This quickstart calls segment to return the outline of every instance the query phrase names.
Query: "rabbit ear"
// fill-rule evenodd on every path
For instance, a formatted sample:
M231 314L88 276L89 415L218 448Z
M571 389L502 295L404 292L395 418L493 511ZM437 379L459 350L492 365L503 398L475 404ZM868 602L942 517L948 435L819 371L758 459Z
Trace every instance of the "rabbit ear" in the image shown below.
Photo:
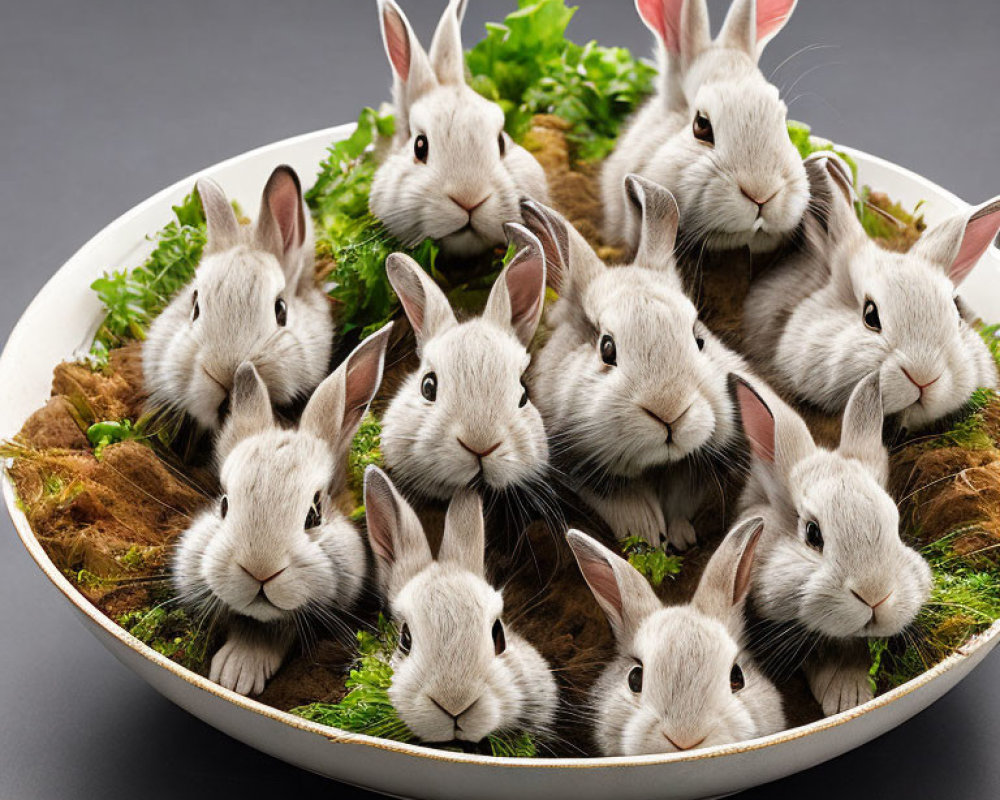
M807 157L804 161L816 216L824 229L826 239L820 246L826 248L832 243L833 247L852 246L856 239L866 235L856 215L855 206L859 199L854 188L853 174L849 166L838 156L830 151L819 151ZM841 259L846 263L849 259Z
M369 466L365 471L364 492L367 532L378 569L380 584L390 599L404 586L407 581L432 562L432 554L422 527L414 511L400 494L384 472L375 466Z
M482 501L478 493L472 489L464 488L454 494L447 509L443 535L438 554L438 561L451 563L482 577L484 572L485 534Z
M303 261L298 258L288 258L289 253L298 250L305 241L306 223L303 205L301 183L295 171L289 165L281 165L273 171L264 189L258 221L256 237L259 246L275 255L283 267L290 284L297 280L297 274Z
M723 46L742 50L756 60L770 40L784 27L794 10L797 0L734 0L728 13L718 40Z
M740 523L730 531L712 556L702 575L691 603L698 610L725 623L733 635L738 637L741 632L744 606L750 588L754 556L764 528L763 518L757 517Z
M540 242L523 226L510 223L504 227L511 242L523 246L504 269L491 290L483 316L503 327L512 329L519 341L527 348L533 339L543 310L546 287L546 270L545 259Z
M679 221L679 210L674 196L662 186L632 173L625 178L626 195L640 233L638 249L634 260L637 266L666 273L674 280L678 288L682 288L675 264L674 249Z
M465 84L465 67L460 28L466 7L466 0L450 0L437 28L429 50L429 59L439 82L443 84Z
M763 50L773 37L777 35L787 23L797 4L797 0L757 0L756 7L756 26L757 56L759 57Z
M941 266L955 285L959 286L971 272L1000 232L1000 196L968 212L953 216L926 232L918 241L911 251Z
M665 51L672 56L679 56L684 66L688 65L704 50L711 44L708 14L706 0L636 0L636 7L644 23L658 38Z
M335 372L325 379L314 392L303 413L299 430L310 433L327 442L336 454L339 461L345 453L381 383L385 355L392 327L391 322L360 343Z
M233 208L220 186L211 178L202 178L197 181L196 186L202 205L207 224L207 239L205 249L207 253L222 252L239 244L239 225Z
M572 225L556 211L532 200L521 202L521 209L526 227L540 242L544 254L547 284L562 297L579 298L586 286L606 268L604 264L586 241Z
M217 461L221 464L228 456L235 446L245 439L271 429L274 424L272 407L267 387L251 362L243 362L236 371L230 397L230 413L217 439L215 447Z
M436 85L437 81L427 55L417 40L405 15L393 0L378 0L381 31L387 56L394 73L394 103L397 116L401 117L398 123L407 127L409 109L413 102Z
M786 475L795 465L815 451L815 444L804 422L794 411L775 400L776 407L774 411L752 385L740 376L731 373L730 378L733 383L744 429L754 457L760 463L774 466ZM781 416L776 419L775 410Z
M399 298L416 337L419 348L427 341L457 322L447 298L433 280L414 259L402 253L394 253L388 257L386 264L388 278Z
M884 407L882 398L880 373L875 371L860 381L852 392L844 412L839 450L841 455L860 461L874 473L881 484L885 485L888 475L888 454L883 442Z
M619 642L628 642L636 633L644 620L662 606L646 579L626 561L592 538L576 530L569 530L566 536L585 580L608 619Z

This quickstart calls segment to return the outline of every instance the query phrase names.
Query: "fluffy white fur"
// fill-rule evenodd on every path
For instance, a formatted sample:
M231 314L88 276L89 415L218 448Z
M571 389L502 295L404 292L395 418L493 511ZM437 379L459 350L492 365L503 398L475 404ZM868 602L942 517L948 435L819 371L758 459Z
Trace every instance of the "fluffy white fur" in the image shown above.
M719 38L711 41L706 0L636 0L640 15L658 38L661 72L657 94L642 108L624 132L602 172L602 193L606 213L605 240L634 248L639 233L628 210L628 199L622 189L628 173L637 173L668 188L675 196L681 210L680 239L684 251L748 248L755 252L773 251L797 229L808 202L808 188L801 160L786 131L787 109L776 88L765 79L756 64L764 45L787 22L796 0L734 0ZM693 131L694 118L699 114L709 118L714 135L714 144L696 138Z
M143 371L151 410L180 410L194 419L203 429L214 431L221 427L237 367L246 360L255 365L275 404L281 407L309 394L328 372L334 336L330 302L316 285L313 276L313 245L308 214L304 210L299 179L290 167L280 166L273 172L265 188L256 226L240 226L226 196L215 182L203 177L197 185L208 222L208 241L194 278L152 323L143 350ZM285 304L286 324L279 324L278 301Z
M482 315L459 324L443 292L416 262L400 253L389 256L387 273L416 335L420 367L403 382L382 418L382 447L386 465L393 477L406 490L429 498L448 499L454 491L478 479L494 490L532 486L542 480L548 463L548 448L541 417L532 397L526 395L524 376L531 360L527 350L541 317L545 288L545 259L537 240L518 225L516 239L525 244L496 281ZM436 397L429 401L421 389L429 375L436 379Z
M542 242L549 270L549 283L561 296L546 318L552 335L536 358L531 373L531 389L550 437L553 462L585 500L599 512L620 539L635 534L658 546L664 538L680 550L694 544L696 534L690 521L702 503L714 469L726 461L739 433L727 384L727 373L744 371L742 359L723 345L698 319L697 310L683 290L673 257L678 208L668 191L637 176L627 178L630 212L641 235L634 263L609 269L564 217L535 203L526 204L526 223ZM611 337L617 351L617 364L606 365L600 354L605 337Z
M690 604L664 608L644 577L623 559L587 535L571 530L567 536L583 574L616 633L617 653L592 689L591 702L597 744L604 757L673 752L749 740L783 730L785 718L779 693L742 650L743 612L754 551L762 529L760 519L746 522L732 530L712 558ZM642 672L641 690L637 692L629 684L629 674L638 667ZM746 685L734 689L730 677L738 663Z
M226 627L227 641L211 661L210 679L243 694L259 694L300 634L312 635L314 627L337 626L337 613L349 610L360 593L367 569L364 545L354 526L334 505L334 496L342 488L347 449L380 382L389 327L363 341L342 366L322 383L308 403L298 430L284 430L275 425L267 388L252 364L246 363L236 372L231 415L219 440L220 478L223 496L197 516L178 541L173 578L180 600L197 614Z
M910 624L930 594L931 569L920 555L900 541L898 508L885 489L888 473L888 455L882 443L883 412L877 373L857 385L845 412L840 445L835 451L816 446L803 420L793 410L771 394L766 401L747 383L737 383L736 392L753 457L751 476L740 503L741 515L762 518L765 525L753 578L754 608L765 618L780 623L795 623L827 642L806 660L805 669L813 692L827 714L836 713L871 698L868 656L857 652L867 637L894 636ZM819 548L808 542L807 525L817 525L822 539Z
M544 171L532 155L504 133L504 115L499 106L485 99L466 84L460 29L465 0L451 0L437 28L429 55L421 48L404 14L392 0L379 0L379 10L384 44L394 76L394 101L397 129L392 148L375 175L370 196L370 209L405 246L414 246L428 237L438 241L444 251L453 256L471 256L504 243L503 224L519 219L519 202L524 196L546 200L548 192ZM418 136L428 144L425 160L415 157Z
M392 656L393 678L388 694L401 719L423 742L478 741L495 731L524 730L543 735L550 731L557 705L557 687L548 666L537 650L503 623L503 594L486 582L484 560L485 536L481 501L475 492L465 489L454 496L448 509L442 543L435 561L416 515L382 471L370 466L366 474L365 495L369 537L376 559L379 578L394 620L401 632L401 645Z
M997 387L997 369L989 350L959 309L954 293L1000 230L1000 198L950 218L928 230L907 254L889 253L870 240L855 215L846 167L834 156L811 159L808 166L816 202L807 222L808 237L804 249L783 261L753 285L746 301L744 339L753 357L777 387L832 414L843 410L853 387L873 370L880 373L886 414L898 414L899 424L914 431L962 409L977 387ZM868 301L875 303L881 324L881 331L866 326L864 316Z

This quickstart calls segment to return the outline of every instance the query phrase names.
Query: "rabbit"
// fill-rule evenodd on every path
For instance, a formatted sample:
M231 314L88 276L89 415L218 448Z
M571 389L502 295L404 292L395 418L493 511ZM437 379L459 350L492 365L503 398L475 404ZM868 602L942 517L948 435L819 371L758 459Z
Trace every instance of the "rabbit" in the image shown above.
M542 486L548 462L548 447L541 416L523 380L531 359L527 349L538 327L545 295L545 259L537 239L516 224L509 230L523 245L494 284L482 315L459 324L444 293L415 261L402 254L390 255L385 268L414 332L420 364L401 384L382 417L382 450L388 471L403 490L427 499L448 500L456 490L476 480L492 491Z
M855 214L849 169L837 157L827 154L808 160L809 175L818 200L803 250L783 260L753 284L745 301L744 340L752 359L777 388L832 415L843 411L853 386L872 370L880 372L885 410L903 428L916 432L962 409L976 388L997 388L997 368L987 346L967 321L954 294L1000 231L1000 196L972 210L959 213L928 229L907 254L888 252L869 239Z
M193 279L151 324L143 349L144 380L151 410L181 410L204 431L217 432L225 419L236 370L245 360L254 364L276 406L286 406L308 396L329 372L334 335L331 304L313 281L313 248L309 218L303 207L301 184L295 172L288 166L278 166L265 185L257 226L240 226L230 203L216 182L204 177L196 183L207 221L207 243Z
M739 427L727 383L728 372L745 372L745 363L699 321L697 309L683 290L672 252L679 217L676 203L668 191L639 176L627 176L626 191L635 228L640 231L638 250L633 264L608 268L582 237L559 213L531 201L523 206L527 227L540 239L545 253L550 285L560 296L545 320L552 334L533 362L529 386L549 434L553 467L565 475L572 488L604 519L619 539L638 535L655 546L665 541L681 551L697 541L692 519L702 505L719 466L728 462L739 444Z
M661 74L656 93L628 125L602 171L601 186L605 211L606 243L633 248L639 237L623 187L625 175L635 172L671 190L681 210L680 241L682 254L748 248L755 253L770 253L786 243L797 230L808 202L808 185L800 156L787 131L787 109L776 88L766 80L756 64L765 45L788 21L797 0L734 0L718 39L711 41L706 0L635 0L641 18L658 38Z
M733 529L714 553L689 605L663 606L645 578L621 557L585 534L572 529L566 535L584 577L613 628L617 652L591 690L590 705L594 721L596 742L602 756L624 756L685 751L759 738L785 729L786 721L780 694L743 649L744 609L754 557L762 531L762 519L750 519Z
M740 515L765 520L751 583L751 602L756 614L779 625L798 627L823 643L802 664L811 690L827 716L871 700L867 638L899 635L914 619L931 592L931 570L923 558L900 540L898 507L885 489L889 471L888 455L882 441L883 413L879 375L873 372L856 386L845 410L839 446L833 451L817 446L800 415L774 396L765 401L749 382L734 378L736 395L752 456L751 476L740 501Z
M181 602L196 614L221 625L226 630L226 641L211 660L209 679L243 695L261 693L301 633L311 637L319 629L343 624L336 615L348 613L361 593L368 569L364 540L334 503L343 486L349 445L381 381L385 351L390 331L389 325L363 341L334 373L323 381L309 400L297 430L285 430L275 423L267 388L253 364L246 361L235 373L231 413L219 441L221 497L197 517L179 539L173 565L173 582Z
M482 502L474 490L459 490L449 503L440 548L435 560L417 516L383 471L371 465L365 475L365 500L368 534L376 565L377 579L399 631L398 645L390 658L393 674L388 696L404 724L422 741L432 743L459 741L476 743L497 731L527 731L544 737L554 722L558 698L557 685L546 661L535 648L504 623L503 595L486 580L484 559L485 537Z
M505 115L499 106L476 93L466 82L460 27L466 4L465 0L451 0L441 19L428 54L422 49L401 9L391 0L379 0L378 6L385 49L395 78L393 91L396 128L391 150L375 172L370 195L370 211L404 247L412 247L428 238L438 241L444 255L462 258L483 253L504 243L504 223L519 220L519 200L526 195L545 200L549 194L544 170L529 152L515 143L504 129Z

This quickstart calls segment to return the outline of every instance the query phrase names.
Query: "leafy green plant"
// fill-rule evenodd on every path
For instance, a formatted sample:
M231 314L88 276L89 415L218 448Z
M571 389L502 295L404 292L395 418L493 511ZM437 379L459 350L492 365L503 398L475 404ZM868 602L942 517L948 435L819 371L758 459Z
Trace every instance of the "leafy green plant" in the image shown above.
M622 552L633 567L649 580L653 586L658 588L667 577L672 578L680 573L683 565L683 560L681 556L668 554L661 548L652 546L644 539L640 537L628 537L621 543Z
M125 630L156 651L189 669L198 670L205 662L210 637L206 631L193 626L190 619L184 611L176 608L169 610L161 605L129 612L119 617L118 622Z
M522 140L530 127L532 117L537 114L555 114L570 123L568 138L574 149L573 156L579 161L594 161L606 157L613 148L621 124L652 91L656 70L651 64L635 59L626 49L600 46L593 41L581 46L566 38L565 31L577 8L566 6L564 0L519 0L519 9L508 15L503 23L488 23L486 38L469 51L466 58L473 88L488 99L498 103L505 112L507 130L515 140Z
M109 445L126 441L140 441L146 438L139 426L134 425L130 420L126 419L121 421L105 421L96 423L90 426L86 433L88 440L93 447L94 456L98 459L102 457L104 449Z

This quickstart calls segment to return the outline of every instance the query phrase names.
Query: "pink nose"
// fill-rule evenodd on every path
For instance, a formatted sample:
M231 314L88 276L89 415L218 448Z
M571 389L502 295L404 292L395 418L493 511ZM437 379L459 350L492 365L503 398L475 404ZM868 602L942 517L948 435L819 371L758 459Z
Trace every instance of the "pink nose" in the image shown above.
M262 577L265 573L259 570L255 572L248 569L244 566L240 565L241 569L248 575L262 585L266 584L280 575L284 572L286 568L283 568L265 577Z
M928 388L937 382L941 376L940 374L932 380L925 383L920 383L909 371L904 368L901 368L907 379L920 390L921 396L924 390Z
M502 442L497 442L483 450L477 450L463 441L460 437L458 442L464 449L480 459L482 459L488 456L494 452L501 446Z
M760 208L761 208L777 196L778 190L765 197L761 194L750 191L741 185L740 188L742 194L748 199Z
M453 195L449 195L449 198L457 205L470 215L487 201L491 195L487 195L477 202L470 202L462 198L459 198Z

